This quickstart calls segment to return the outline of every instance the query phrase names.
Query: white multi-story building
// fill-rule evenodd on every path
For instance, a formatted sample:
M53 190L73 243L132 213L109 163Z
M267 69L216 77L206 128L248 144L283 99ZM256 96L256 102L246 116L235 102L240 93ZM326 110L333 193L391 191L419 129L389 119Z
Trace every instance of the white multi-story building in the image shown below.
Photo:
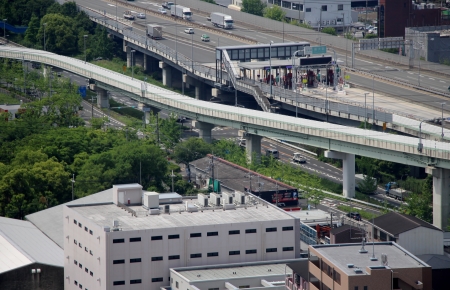
M300 221L286 212L256 197L244 193L199 195L197 199L183 199L183 203L174 204L177 197L161 199L170 204L161 205L158 194L143 191L139 184L113 186L113 203L64 206L64 253L65 289L156 289L169 284L169 268L298 258L300 251L299 235Z
M314 28L325 27L335 27L339 29L351 25L352 21L351 4L351 0L336 0L332 1L326 0L293 0L289 1L275 0L266 0L269 7L273 5L279 5L286 13L286 17L289 19L299 19L301 23L307 24Z

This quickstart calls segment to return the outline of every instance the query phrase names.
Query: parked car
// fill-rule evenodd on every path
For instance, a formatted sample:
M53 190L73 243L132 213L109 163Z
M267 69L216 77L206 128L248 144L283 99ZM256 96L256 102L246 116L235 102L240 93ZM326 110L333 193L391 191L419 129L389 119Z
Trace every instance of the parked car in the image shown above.
M201 40L205 42L209 42L210 41L210 37L206 34L202 34L201 39Z
M163 8L159 8L158 11L159 13L163 14L167 14L167 11Z
M358 221L361 221L361 217L359 213L357 212L351 212L347 214L347 218L348 217L352 219L354 219Z
M143 13L138 13L136 16L137 18L144 19L146 18L146 15Z
M185 33L190 34L194 34L194 29L192 28L186 28L184 31Z
M365 31L369 31L369 30L374 28L374 26L370 25L366 25L365 29L367 30Z
M372 34L377 34L377 27L373 27L375 28L370 29L368 32Z

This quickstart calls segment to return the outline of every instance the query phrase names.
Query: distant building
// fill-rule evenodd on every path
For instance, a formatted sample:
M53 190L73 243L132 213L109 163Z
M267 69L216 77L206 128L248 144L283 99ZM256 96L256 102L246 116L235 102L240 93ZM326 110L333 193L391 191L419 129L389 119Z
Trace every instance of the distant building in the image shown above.
M30 222L7 218L0 217L0 290L35 289L59 290L64 288L64 261L63 250L34 226Z
M429 265L432 269L432 281L433 289L445 289L449 288L448 277L450 277L450 258L446 255L418 255L417 257Z
M407 42L405 49L406 55L410 55L418 65L419 58L428 62L443 63L450 64L450 57L448 53L448 48L450 45L450 25L443 25L441 26L411 27L405 28L405 39Z
M430 224L415 217L395 212L390 212L374 219L375 228L373 230L375 240L382 241L393 241L395 242L408 251L415 255L433 254L442 255L444 254L444 236L442 230Z
M11 105L3 104L5 105L0 105L0 114L4 113L8 114L8 120L12 120L16 119L19 115L19 114L23 112L23 108L22 110L21 107L23 105Z
M365 250L361 244L314 245L309 246L309 286L308 290L325 289L344 290L401 289L415 289L432 290L431 267L395 243L391 242L385 242L366 245ZM371 260L372 255L376 256L377 260ZM299 290L306 288L296 288ZM374 253L371 252L374 247Z
M235 264L172 268L170 271L170 285L161 287L162 290L178 289L197 290L220 289L256 289L269 288L266 290L286 290L285 284L292 280L292 271L302 272L305 277L307 277L308 269L308 259L290 259L288 260L282 260L255 262L251 262Z
M379 0L378 17L378 34L380 38L391 37L405 37L405 27L412 27L437 26L443 24L447 24L442 22L442 13L440 8L436 8L434 3L427 4L425 3L417 4L412 1L402 0Z
M169 280L169 269L177 267L249 262L298 258L300 254L299 219L292 217L286 212L252 195L246 193L198 195L198 198L190 197L183 199L183 203L173 204L161 204L158 193L142 191L140 184L113 185L113 203L65 205L63 213L64 233L64 264L65 288L74 287L85 289L131 289L131 287L154 290L168 284Z
M361 242L362 238L366 236L365 235L364 231L359 228L349 225L345 225L331 229L330 234L330 243L333 244L355 243Z

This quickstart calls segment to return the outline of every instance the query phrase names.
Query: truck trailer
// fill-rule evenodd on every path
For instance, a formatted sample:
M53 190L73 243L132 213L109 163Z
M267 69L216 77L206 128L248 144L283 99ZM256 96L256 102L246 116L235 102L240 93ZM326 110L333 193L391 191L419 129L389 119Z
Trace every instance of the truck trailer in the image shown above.
M177 17L181 18L185 20L191 20L192 16L192 12L191 12L190 8L179 5L171 5L171 15Z
M396 187L398 185L394 182L390 182L385 185L385 192L386 196L389 196L401 201L404 201L408 196L410 192L400 188Z
M214 12L210 14L210 16L211 22L214 26L223 28L224 29L232 29L233 27L233 20L231 16L229 15L224 14L222 13Z
M147 36L153 39L162 39L162 26L155 24L149 24L148 23L146 32Z

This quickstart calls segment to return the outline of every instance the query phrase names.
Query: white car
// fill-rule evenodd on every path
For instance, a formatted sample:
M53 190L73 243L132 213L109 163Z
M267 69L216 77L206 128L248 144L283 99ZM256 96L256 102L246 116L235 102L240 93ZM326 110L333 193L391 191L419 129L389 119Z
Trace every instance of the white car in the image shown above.
M159 13L163 14L167 14L167 11L163 8L159 8L158 11Z
M377 34L377 27L373 27L375 28L370 29L368 32L372 34Z
M138 13L136 16L137 18L144 19L146 18L146 15L143 13Z
M186 28L184 31L185 33L190 34L194 34L194 29L192 28Z

